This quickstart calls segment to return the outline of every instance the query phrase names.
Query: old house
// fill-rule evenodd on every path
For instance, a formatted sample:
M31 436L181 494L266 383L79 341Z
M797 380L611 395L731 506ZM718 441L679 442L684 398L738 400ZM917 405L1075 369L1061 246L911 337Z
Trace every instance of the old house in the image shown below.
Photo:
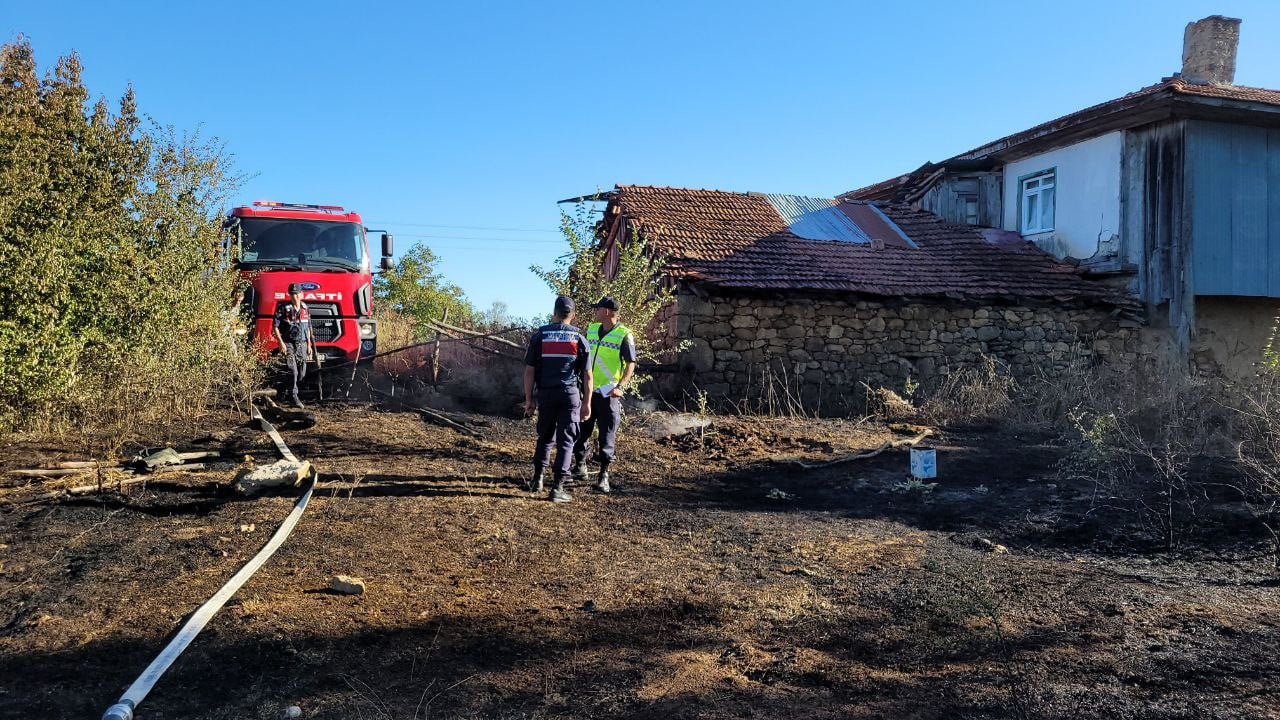
M680 359L686 371L679 379L705 391L720 403L750 402L784 385L812 408L839 413L858 407L865 396L859 383L900 389L910 380L926 383L949 370L982 362L984 355L997 357L1018 373L1063 370L1081 359L1120 366L1137 362L1147 341L1139 329L1140 305L1104 283L1084 278L1079 268L1060 261L1012 233L947 222L936 215L904 204L645 186L620 186L605 195L606 274L613 270L617 244L637 235L670 259L669 277L679 288L677 300L659 326L669 339L689 341Z
M1020 235L1056 257L1077 265L1088 277L1105 278L1145 306L1147 327L1163 330L1181 352L1189 354L1201 368L1239 375L1250 373L1272 331L1280 296L1280 91L1233 85L1240 20L1214 15L1186 26L1181 72L1136 91L991 142L938 163L928 163L913 172L841 195L843 199L898 203L934 213L952 222L999 228Z
M1240 20L1215 16L1187 25L1181 72L1143 89L1025 130L907 174L831 198L622 185L605 194L604 243L608 251L637 234L670 259L668 279L678 287L678 300L655 329L670 341L685 341L681 378L723 402L749 401L783 382L807 402L839 413L861 402L860 384L898 388L911 381L927 383L951 371L996 356L1016 374L1069 371L1083 361L1123 372L1150 358L1192 359L1202 369L1242 375L1252 372L1272 331L1280 296L1280 92L1232 85ZM618 254L606 253L606 274Z

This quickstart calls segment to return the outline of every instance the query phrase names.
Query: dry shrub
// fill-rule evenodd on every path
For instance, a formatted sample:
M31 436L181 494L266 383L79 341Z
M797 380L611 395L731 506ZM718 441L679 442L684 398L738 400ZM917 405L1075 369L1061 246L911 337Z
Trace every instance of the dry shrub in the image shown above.
M411 317L388 307L380 305L375 312L378 322L378 353L405 347L421 340L416 334L414 321ZM374 369L384 372L399 373L408 372L425 364L430 348L414 348L408 351L394 353L376 358L373 362Z
M867 413L886 421L903 421L916 419L917 410L912 403L893 390L886 388L873 388L867 385L863 384L866 395Z
M717 400L705 391L695 388L693 392L686 392L685 410L706 414L710 409L728 409L739 415L750 415L774 418L781 417L816 418L822 415L822 388L805 383L803 376L794 372L787 362L779 358L772 358L759 365L748 365L742 395L736 399Z
M917 417L920 421L937 425L960 425L987 421L1005 416L1010 407L1017 385L1007 366L990 356L983 355L976 365L961 368L945 374L940 382L919 405Z
M1273 372L1265 372L1236 405L1236 454L1243 471L1236 485L1244 501L1270 535L1273 547L1273 572L1280 573L1280 377Z
M1169 548L1176 545L1183 532L1199 522L1200 511L1210 498L1209 460L1229 455L1235 417L1232 408L1240 392L1220 379L1196 374L1173 360L1153 358L1129 372L1121 373L1102 368L1086 369L1082 364L1065 374L1033 378L1024 383L1011 419L1019 424L1055 431L1066 452L1057 470L1064 479L1089 481L1095 487L1094 502L1098 505L1133 512L1141 524L1157 534Z

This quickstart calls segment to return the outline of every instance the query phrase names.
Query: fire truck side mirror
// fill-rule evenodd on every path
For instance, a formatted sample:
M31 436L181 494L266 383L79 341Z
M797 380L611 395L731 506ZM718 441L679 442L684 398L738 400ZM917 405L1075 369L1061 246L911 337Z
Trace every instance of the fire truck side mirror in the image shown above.
M385 271L389 271L393 269L393 263L392 258L388 257L383 257L381 260L381 269Z
M381 235L382 251L382 256L385 258L389 258L394 254L393 237L390 233L384 233Z

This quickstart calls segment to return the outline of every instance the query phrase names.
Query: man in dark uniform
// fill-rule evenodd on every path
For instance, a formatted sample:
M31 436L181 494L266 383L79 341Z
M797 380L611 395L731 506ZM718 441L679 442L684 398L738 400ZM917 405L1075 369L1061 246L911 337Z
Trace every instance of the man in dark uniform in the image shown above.
M588 361L588 343L579 330L571 325L575 308L571 298L561 296L556 299L552 323L543 326L532 334L525 358L524 385L526 415L537 413L537 442L533 462L533 473L527 488L537 493L543 490L543 476L554 442L556 449L553 471L555 483L548 497L554 502L570 502L572 498L566 486L580 422L590 417L590 403L583 403L580 386L591 387L592 377Z
M289 302L280 304L277 308L273 320L273 333L284 354L292 376L292 384L291 395L294 405L299 408L304 408L299 396L299 383L305 376L311 338L311 327L309 311L302 301L302 288L300 284L290 284L289 289Z

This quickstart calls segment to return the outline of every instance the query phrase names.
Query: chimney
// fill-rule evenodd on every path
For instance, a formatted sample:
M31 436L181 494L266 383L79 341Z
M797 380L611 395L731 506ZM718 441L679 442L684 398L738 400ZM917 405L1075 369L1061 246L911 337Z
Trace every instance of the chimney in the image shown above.
M1194 84L1233 84L1241 19L1214 15L1187 24L1184 34L1184 44L1181 76L1183 81Z

